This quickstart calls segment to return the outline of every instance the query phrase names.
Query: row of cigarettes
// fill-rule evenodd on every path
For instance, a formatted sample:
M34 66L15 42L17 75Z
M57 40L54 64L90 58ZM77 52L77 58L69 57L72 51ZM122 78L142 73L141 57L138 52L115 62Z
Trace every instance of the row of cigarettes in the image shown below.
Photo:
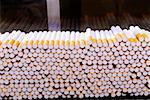
M143 29L141 29L137 26L133 27L132 25L129 30L125 29L122 30L119 26L113 27L115 26L111 27L111 30L103 30L99 31L99 30L94 31L89 28L85 31L87 32L77 32L71 31L73 32L65 31L60 31L46 32L48 31L40 32L42 31L37 32L37 31L26 34L24 32L18 31L14 31L11 33L6 32L6 33L0 35L0 45L2 45L2 47L11 47L16 49L17 47L22 48L27 48L25 47L31 48L31 47L35 48L39 47L40 48L57 48L64 49L62 48L69 49L74 49L74 48L78 49L79 47L83 48L90 44L90 45L92 44L94 46L106 46L111 45L109 46L118 45L118 42L123 41L121 40L128 42L135 42L142 41L144 40L148 42L150 39L150 32Z
M89 28L84 32L63 32L58 31L48 32L31 32L27 34L23 32L19 31L13 31L12 33L8 33L0 34L0 99L30 99L28 100L34 99L63 98L73 98L106 97L111 96L111 97L131 95L129 96L148 96L150 92L150 32L146 30L141 29L137 26L132 26L128 29L122 29L118 26L114 26L109 30L99 30L94 31Z

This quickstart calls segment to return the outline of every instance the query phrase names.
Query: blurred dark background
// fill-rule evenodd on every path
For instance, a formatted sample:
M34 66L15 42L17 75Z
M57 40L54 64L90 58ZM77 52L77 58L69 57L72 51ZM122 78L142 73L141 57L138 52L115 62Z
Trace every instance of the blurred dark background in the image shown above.
M150 0L59 0L60 6L60 18L61 30L76 30L83 31L87 28L85 27L90 27L93 29L107 29L111 27L109 26L115 25L119 25L124 28L128 28L128 26L133 25L138 25L143 28L149 29L150 25ZM48 24L47 26L48 20L47 13L47 1L45 0L0 0L0 32L11 31L14 29L19 29L26 32L37 30L48 30Z
M17 17L21 16L28 17L43 18L46 17L46 1L44 0L1 0L1 9L2 17L15 17L19 16Z
M46 0L0 0L1 15L0 30L2 32L15 30L14 29L18 30L17 29L28 32L28 31L37 30L46 30L47 28L47 15Z

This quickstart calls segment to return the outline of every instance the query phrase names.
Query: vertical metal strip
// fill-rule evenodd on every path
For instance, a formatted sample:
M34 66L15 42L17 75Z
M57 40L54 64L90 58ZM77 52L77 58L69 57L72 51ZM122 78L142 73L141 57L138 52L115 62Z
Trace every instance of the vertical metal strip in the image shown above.
M48 30L60 30L61 28L60 13L60 5L59 0L47 0L47 8L48 22Z

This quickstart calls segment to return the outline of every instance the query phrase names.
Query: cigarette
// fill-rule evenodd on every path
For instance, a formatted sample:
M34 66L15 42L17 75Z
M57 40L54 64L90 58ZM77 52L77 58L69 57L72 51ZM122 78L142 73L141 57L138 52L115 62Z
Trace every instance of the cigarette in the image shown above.
M73 31L72 30L71 34L70 38L71 36L70 41L70 48L72 51L75 47L75 32Z
M78 49L79 49L80 45L80 34L81 33L77 32L75 34L75 48Z
M60 35L61 37L61 32L59 30L56 34L56 40L54 41L56 41L54 45L54 47L55 49L59 47L60 43L60 37L61 39Z
M80 47L83 48L86 46L85 37L86 34L84 33L80 33Z
M65 49L68 49L70 46L70 32L68 30L65 34Z
M65 32L63 31L61 32L60 45L60 49L63 49L65 45ZM73 32L73 34L74 34L74 33Z

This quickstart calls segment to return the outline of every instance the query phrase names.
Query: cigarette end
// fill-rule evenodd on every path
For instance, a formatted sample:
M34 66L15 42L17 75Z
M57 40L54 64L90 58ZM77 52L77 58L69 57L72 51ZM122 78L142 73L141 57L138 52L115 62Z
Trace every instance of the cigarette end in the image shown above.
M13 38L10 42L11 46L12 45L16 42L15 41Z
M25 41L25 46L28 46L28 41Z
M75 47L73 46L75 46L75 41L71 41L71 46Z
M46 43L44 44L49 45L49 40L46 40Z
M29 44L32 45L33 45L34 41L32 39Z
M59 46L60 42L59 40L56 40L56 45Z
M20 43L19 41L16 41L15 44L16 47L18 47Z

